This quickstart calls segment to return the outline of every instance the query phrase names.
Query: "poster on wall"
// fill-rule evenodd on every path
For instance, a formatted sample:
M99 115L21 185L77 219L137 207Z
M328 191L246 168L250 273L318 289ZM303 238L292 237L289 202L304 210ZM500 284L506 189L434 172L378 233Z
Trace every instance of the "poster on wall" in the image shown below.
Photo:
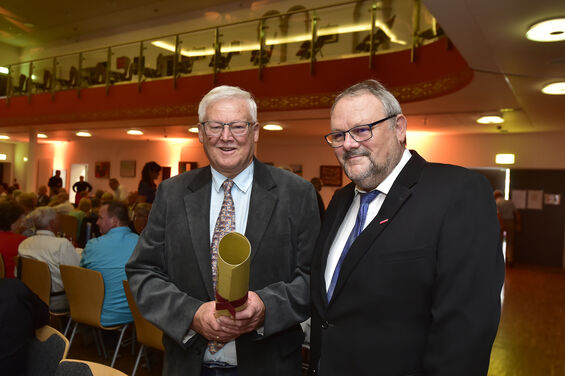
M135 177L136 175L136 161L134 160L123 160L121 161L120 162L120 177Z
M99 161L95 162L95 177L98 178L109 178L110 176L110 162L108 161Z
M342 170L340 166L326 166L322 165L320 168L320 178L324 186L342 186Z
M514 204L517 209L525 209L526 207L526 198L527 192L524 190L512 190L512 194L511 198Z
M542 209L543 201L543 191L541 190L528 190L527 199L527 208L530 209L540 210Z

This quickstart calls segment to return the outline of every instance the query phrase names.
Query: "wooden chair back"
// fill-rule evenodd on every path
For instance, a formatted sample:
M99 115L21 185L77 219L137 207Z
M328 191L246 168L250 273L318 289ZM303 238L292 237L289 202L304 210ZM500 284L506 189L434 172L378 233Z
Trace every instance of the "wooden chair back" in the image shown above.
M137 340L142 344L158 350L164 351L164 347L162 342L163 332L157 327L143 317L136 303L130 288L128 281L124 280L123 283L125 292L132 315L133 316L136 330Z
M81 360L68 359L61 361L54 376L75 376L79 375L84 376L127 376L126 374L116 369L110 367L103 364Z
M69 304L72 321L96 327L101 327L100 320L105 291L103 278L100 272L76 266L68 265L60 265L61 276Z
M77 240L78 226L78 218L74 216L66 214L58 214L59 223L59 227L58 231L64 234L65 237L71 241Z
M66 358L69 347L69 342L64 335L52 327L46 325L36 330L36 335L30 344L27 357L27 362L26 373L29 376L44 375L54 375L58 367L60 361Z
M16 263L18 271L18 278L31 290L43 301L49 306L50 302L51 284L51 276L48 264L45 262L26 257L16 256Z

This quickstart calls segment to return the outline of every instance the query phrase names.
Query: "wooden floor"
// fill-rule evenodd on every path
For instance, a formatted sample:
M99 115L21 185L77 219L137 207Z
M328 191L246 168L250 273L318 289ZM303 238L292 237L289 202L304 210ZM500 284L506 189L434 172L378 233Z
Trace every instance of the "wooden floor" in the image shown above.
M565 375L565 272L518 266L513 268L507 268L506 281L504 286L502 315L498 333L492 352L489 376L558 376ZM84 345L78 337L70 350L68 358L83 359L108 364L110 360L105 361L103 357L98 356L94 344ZM162 361L162 353L153 350L150 354L151 372L141 367L137 370L136 376L154 376L161 375ZM115 367L129 375L133 369L135 358L130 349L121 349L121 355Z

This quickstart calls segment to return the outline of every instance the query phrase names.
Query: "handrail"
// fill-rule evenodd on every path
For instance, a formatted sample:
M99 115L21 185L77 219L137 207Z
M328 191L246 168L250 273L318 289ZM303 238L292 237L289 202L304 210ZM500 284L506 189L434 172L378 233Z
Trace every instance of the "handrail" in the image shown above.
M355 13L364 1L357 1L348 1L312 8L297 6L285 13L268 12L262 17L192 30L187 32L170 34L128 42L49 57L21 61L8 66L7 104L14 92L13 77L14 67L28 65L28 83L25 88L26 92L22 93L22 87L18 88L19 92L26 95L31 102L33 79L33 71L42 69L40 65L52 61L51 67L53 71L51 77L53 82L49 90L54 101L56 90L54 84L58 82L63 91L65 86L71 89L76 88L78 98L83 87L92 85L105 84L107 96L112 83L121 81L115 79L118 72L112 72L112 57L117 50L139 44L139 54L129 54L133 59L125 69L126 75L129 69L135 69L137 77L138 91L142 91L142 83L147 78L168 77L172 75L173 87L177 88L177 78L182 73L192 72L192 63L207 56L212 56L211 66L215 84L221 70L225 69L233 54L253 51L255 58L252 69L258 69L258 78L262 80L263 70L268 63L274 46L280 45L279 64L288 63L286 53L288 45L301 42L305 51L300 55L300 60L310 59L310 74L314 75L318 52L323 58L322 45L338 42L340 33L355 35L351 43L356 41L360 32L370 33L363 42L366 49L361 50L357 47L357 53L368 52L369 68L372 69L372 60L382 39L376 40L375 33L387 34L387 26L381 21L377 27L377 12L381 10L384 14L394 8L394 4L384 8L381 1L371 1L367 11L368 19L359 24L357 19L345 21L354 26L367 25L368 29L359 28L348 31L339 31L340 25L321 25L320 18L321 11L355 4ZM246 49L237 49L234 45L223 48L221 37L221 31L235 26L258 23L258 32L254 43L252 38L247 40ZM209 31L214 31L213 47L202 47L212 51L199 54L196 46L189 50L181 50L182 38ZM419 30L420 25L418 21L423 7L418 0L396 0L412 4L413 13L411 22L404 22L412 25L411 35L405 34L411 39L406 48L412 50L412 61L414 57L414 50L421 42ZM307 14L306 22L310 35L303 39L302 34L293 35L297 39L291 40L287 33L290 17L299 14ZM159 60L155 69L147 70L147 59L143 50L153 46L173 53ZM68 59L79 60L71 65L79 66L75 84L70 76L67 81L56 74L56 66L63 61L68 64ZM265 31L265 22L277 18L281 19L281 37L272 37L268 41ZM85 71L82 63L89 54L105 54L105 62L98 58L97 69L90 68ZM170 42L155 43L174 38L174 45ZM391 34L392 25L388 31ZM185 66L190 64L190 70ZM269 53L267 46L271 46ZM180 62L187 58L185 63ZM62 82L67 82L64 87ZM227 54L227 58L222 53Z

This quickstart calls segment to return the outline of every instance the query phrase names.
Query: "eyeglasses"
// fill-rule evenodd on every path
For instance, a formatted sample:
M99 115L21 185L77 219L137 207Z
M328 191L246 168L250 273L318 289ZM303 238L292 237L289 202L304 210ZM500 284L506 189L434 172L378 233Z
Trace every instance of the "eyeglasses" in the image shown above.
M244 121L235 121L227 123L216 121L205 121L200 124L203 126L205 133L209 136L216 137L221 135L225 126L228 126L233 136L243 136L247 134L249 127L255 123Z
M343 146L345 141L346 133L349 133L352 139L358 142L366 141L372 137L372 128L381 123L392 118L397 116L397 113L369 124L366 124L353 127L346 131L334 132L328 134L324 136L325 139L329 145L333 148L337 148Z

